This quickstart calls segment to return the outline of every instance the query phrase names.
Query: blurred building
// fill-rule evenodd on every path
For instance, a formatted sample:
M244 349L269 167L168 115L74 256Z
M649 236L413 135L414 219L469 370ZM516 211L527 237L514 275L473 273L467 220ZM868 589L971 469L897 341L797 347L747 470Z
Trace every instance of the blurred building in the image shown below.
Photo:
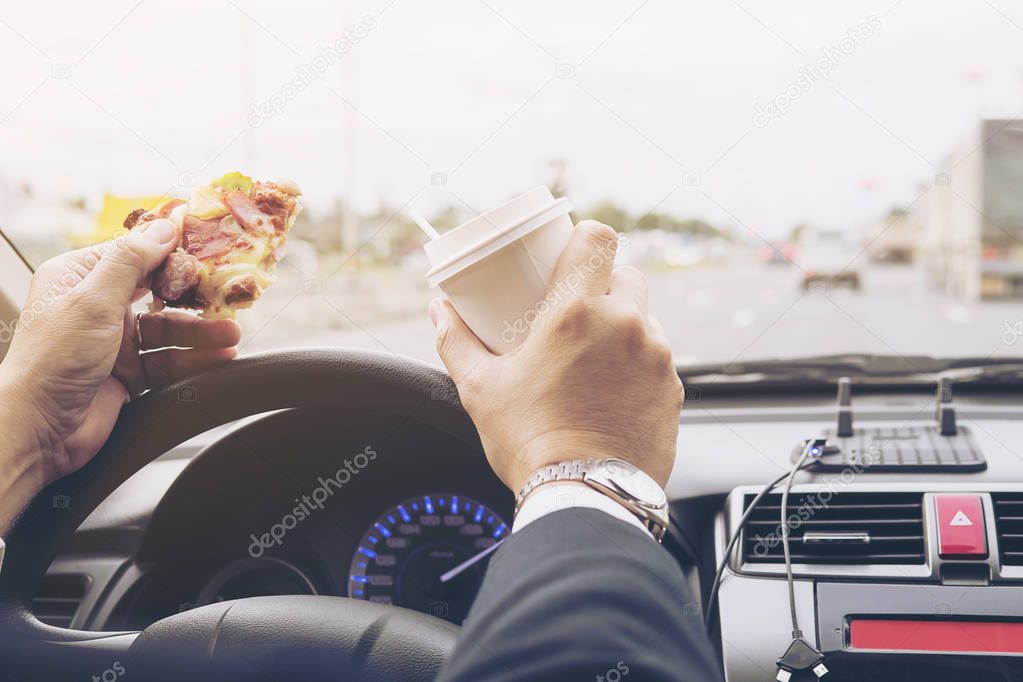
M0 178L0 228L12 241L26 260L34 266L49 258L68 249L68 233L89 230L93 221L81 201L56 200L40 196L27 184L13 185Z
M934 284L948 295L965 301L1023 296L1023 147L1023 120L983 120L942 162L927 192L923 196L913 216L922 225L920 252L927 275Z

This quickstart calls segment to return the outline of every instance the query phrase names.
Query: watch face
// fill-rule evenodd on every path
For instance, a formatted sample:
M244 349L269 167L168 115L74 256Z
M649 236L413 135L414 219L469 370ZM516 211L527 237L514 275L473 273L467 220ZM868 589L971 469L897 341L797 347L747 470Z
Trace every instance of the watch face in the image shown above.
M614 459L607 459L602 464L605 472L624 493L645 505L656 507L666 504L666 497L663 490L649 475L630 463L622 460Z

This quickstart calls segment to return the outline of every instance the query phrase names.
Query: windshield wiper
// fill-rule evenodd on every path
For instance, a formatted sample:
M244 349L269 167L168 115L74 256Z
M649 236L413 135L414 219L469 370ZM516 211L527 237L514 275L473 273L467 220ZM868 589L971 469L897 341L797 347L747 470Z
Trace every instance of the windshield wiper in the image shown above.
M979 384L997 384L1018 385L1023 383L1023 358L1014 360L1006 360L1001 363L950 370L947 374L958 384L970 383Z
M941 359L928 356L908 356L861 354L837 354L802 358L740 361L684 366L677 367L680 376L688 380L717 378L722 381L774 379L834 381L843 376L860 379L927 377L932 378L943 373L951 373L954 380L1006 379L1015 380L1023 374L1023 358L1006 358L972 357Z

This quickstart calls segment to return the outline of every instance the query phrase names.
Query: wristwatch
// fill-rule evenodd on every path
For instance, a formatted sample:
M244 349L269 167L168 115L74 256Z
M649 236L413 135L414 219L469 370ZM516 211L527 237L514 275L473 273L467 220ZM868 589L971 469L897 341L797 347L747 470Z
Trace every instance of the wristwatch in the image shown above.
M517 498L515 510L516 514L527 496L538 487L546 483L557 481L577 481L582 482L613 499L639 518L657 540L661 542L670 522L665 492L650 476L632 464L620 459L610 458L606 459L575 459L545 466L533 473L523 486Z

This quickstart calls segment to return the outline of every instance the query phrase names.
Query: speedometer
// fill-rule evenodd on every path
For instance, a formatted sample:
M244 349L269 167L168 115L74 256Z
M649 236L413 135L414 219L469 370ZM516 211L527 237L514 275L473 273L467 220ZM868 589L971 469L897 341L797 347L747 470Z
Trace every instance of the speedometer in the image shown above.
M433 494L407 500L388 510L375 521L362 537L354 553L349 571L348 594L353 598L401 606L425 612L458 624L464 620L479 588L483 573L483 562L477 562L446 582L440 581L443 574L491 547L510 532L506 523L495 511L475 500L455 494Z

